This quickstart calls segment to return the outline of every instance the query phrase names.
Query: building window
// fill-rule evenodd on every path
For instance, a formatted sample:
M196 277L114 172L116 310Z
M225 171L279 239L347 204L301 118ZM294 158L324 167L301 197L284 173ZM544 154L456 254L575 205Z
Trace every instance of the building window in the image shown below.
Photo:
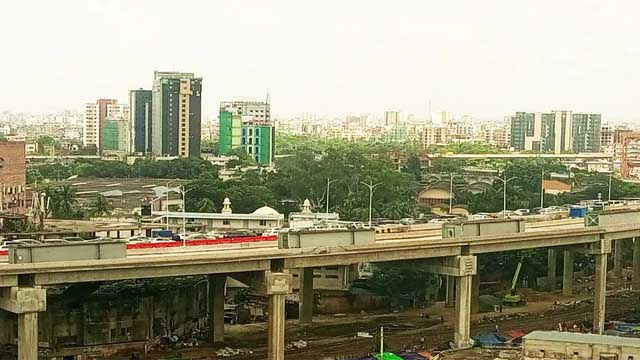
M265 226L267 225L267 221L265 220L260 220L259 224L261 225L259 226Z
M114 328L110 329L110 335L111 339L114 339L116 336L116 330L117 329Z
M222 225L230 225L230 220L228 219L223 219L222 223L224 224Z

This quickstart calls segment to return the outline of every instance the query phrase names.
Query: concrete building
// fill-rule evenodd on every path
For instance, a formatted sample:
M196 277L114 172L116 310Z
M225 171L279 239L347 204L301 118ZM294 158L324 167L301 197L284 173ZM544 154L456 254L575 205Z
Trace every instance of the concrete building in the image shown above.
M613 134L614 136L614 131L613 127L609 124L603 124L601 125L600 138L600 144L602 148L605 148L613 145L614 143Z
M574 113L570 111L553 111L549 113L533 113L517 112L511 119L511 147L516 151L529 151L559 154L573 152L599 152L600 146L601 114L590 114Z
M107 117L105 119L105 123L103 135L103 143L101 147L101 152L118 152L125 153L129 151L130 147L129 128L130 128L128 119L120 118L113 118Z
M89 103L85 104L83 120L83 144L86 147L94 145L99 151L104 141L105 119L107 118L116 119L129 119L129 106L126 104L118 104L116 99L99 99L94 103Z
M0 141L0 213L24 213L25 209L26 165L25 142Z
M533 331L523 337L523 360L583 359L618 360L635 360L640 359L640 339L614 336L566 332L544 331Z
M196 157L200 156L201 122L201 102L202 78L195 77L193 73L167 72L155 71L152 94L151 151L158 156L169 156Z
M297 229L308 228L319 225L322 223L339 221L339 213L315 213L311 211L311 205L309 200L305 199L302 207L302 211L298 212L293 212L289 213L288 220L288 224L289 228L293 229Z
M233 213L231 207L231 203L229 199L225 198L221 213L204 213L173 211L153 211L153 222L163 224L167 224L167 218L170 226L176 228L181 228L184 219L187 224L194 224L209 229L229 230L248 229L264 229L279 228L284 225L284 215L279 213L274 209L267 206L262 207L249 214Z
M573 114L572 123L573 151L577 153L584 152L596 152L600 151L601 143L601 114L587 114L578 113Z
M404 125L404 122L402 118L402 114L400 111L396 110L389 110L384 112L384 126L389 128L398 127Z
M241 148L257 163L272 166L275 156L275 128L271 122L270 109L270 104L267 99L267 102L251 101L235 101L221 102L219 116L219 152L223 155L227 155L231 153L233 149Z
M140 89L138 90L131 90L129 93L130 115L130 153L135 154L142 154L151 152L152 148L152 91Z

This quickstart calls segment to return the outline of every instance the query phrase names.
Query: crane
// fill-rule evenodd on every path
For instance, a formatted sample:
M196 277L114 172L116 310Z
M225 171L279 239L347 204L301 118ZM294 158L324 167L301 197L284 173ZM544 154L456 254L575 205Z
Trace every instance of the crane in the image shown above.
M516 290L516 286L522 267L523 259L521 258L517 266L512 280L511 287L508 294L504 295L502 303L506 305L511 305L515 306L524 304L524 300L522 299L521 295L517 294Z

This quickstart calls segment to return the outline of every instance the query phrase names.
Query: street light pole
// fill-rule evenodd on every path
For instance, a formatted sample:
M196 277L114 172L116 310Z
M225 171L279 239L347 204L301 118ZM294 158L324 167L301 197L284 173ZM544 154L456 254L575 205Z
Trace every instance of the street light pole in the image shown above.
M612 181L613 170L611 170L609 175L608 192L608 200L610 203L611 199Z
M544 168L542 168L541 173L541 194L540 207L543 208L544 208L544 177L545 173Z
M186 194L190 189L185 191L185 189L184 185L181 185L180 190L180 192L182 196L182 202L183 200L182 209L183 218L182 227L182 235L183 239L182 240L182 247L186 246Z
M449 212L450 214L452 209L453 193L453 172L451 172L450 175L450 179L449 198Z
M372 224L372 206L373 192L376 188L382 184L382 183L373 184L371 180L369 183L361 182L361 183L369 188L370 195L369 198L369 220L368 222L370 228Z
M505 218L506 216L506 186L509 181L516 179L516 177L511 177L513 178L506 179L506 173L503 172L503 175L504 179L498 177L497 180L500 180L503 184L503 207L502 218Z
M329 213L329 200L330 188L330 184L337 181L339 179L330 180L330 178L327 178L327 182L326 197L326 213Z

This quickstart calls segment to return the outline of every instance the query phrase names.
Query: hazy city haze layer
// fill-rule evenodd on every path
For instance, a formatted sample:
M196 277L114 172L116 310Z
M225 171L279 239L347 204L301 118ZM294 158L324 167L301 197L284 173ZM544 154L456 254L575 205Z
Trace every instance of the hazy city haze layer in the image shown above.
M203 113L208 119L216 114L219 101L246 95L261 99L269 89L275 116L309 111L328 115L380 111L391 107L426 117L428 100L435 109L472 114L482 118L500 118L515 111L545 111L564 108L587 112L602 112L605 120L632 120L638 118L637 92L640 34L636 20L640 7L637 1L331 1L40 1L5 1L0 7L0 30L3 46L0 62L5 85L0 88L0 110L42 112L81 107L82 103L105 97L126 100L128 89L150 88L154 69L192 72L203 77Z

